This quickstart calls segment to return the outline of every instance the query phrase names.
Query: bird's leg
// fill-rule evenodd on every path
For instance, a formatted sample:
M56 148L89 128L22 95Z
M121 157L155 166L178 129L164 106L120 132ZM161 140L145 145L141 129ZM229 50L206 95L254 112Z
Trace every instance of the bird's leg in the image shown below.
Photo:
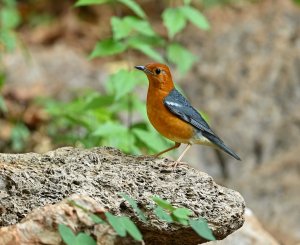
M186 148L184 150L177 160L174 162L168 165L171 166L174 168L178 167L177 166L180 162L183 157L189 149L191 146L191 144L187 144Z
M177 160L176 161L176 162L180 162L183 157L189 149L191 146L191 144L187 144L186 148L184 150Z
M165 153L174 149L178 148L181 144L177 142L175 142L175 145L165 150L154 155L152 156L157 157Z

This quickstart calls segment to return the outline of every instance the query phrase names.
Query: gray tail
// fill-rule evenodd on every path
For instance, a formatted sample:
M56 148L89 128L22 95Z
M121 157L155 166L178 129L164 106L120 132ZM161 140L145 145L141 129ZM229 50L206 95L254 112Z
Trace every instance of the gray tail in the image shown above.
M218 137L217 136L204 131L203 130L202 135L208 139L213 143L216 145L225 152L236 159L241 161L241 159L232 149L225 145L223 141Z

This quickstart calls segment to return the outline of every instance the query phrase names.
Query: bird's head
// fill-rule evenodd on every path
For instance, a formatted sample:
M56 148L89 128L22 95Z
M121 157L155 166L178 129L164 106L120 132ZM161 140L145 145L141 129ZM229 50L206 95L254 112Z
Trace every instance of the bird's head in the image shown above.
M135 66L135 68L144 72L147 76L149 81L149 85L153 87L167 92L171 91L174 87L171 74L168 66L163 64L155 63L151 63L145 66Z

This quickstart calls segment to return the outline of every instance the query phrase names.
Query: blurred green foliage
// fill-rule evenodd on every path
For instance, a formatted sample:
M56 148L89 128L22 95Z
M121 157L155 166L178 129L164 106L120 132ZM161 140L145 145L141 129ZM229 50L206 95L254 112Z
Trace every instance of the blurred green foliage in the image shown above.
M145 104L138 95L141 88L147 86L146 76L140 72L131 69L121 69L110 75L105 84L105 88L103 93L92 91L85 92L68 102L63 102L44 98L40 100L50 116L51 120L48 126L48 132L54 141L60 145L73 144L89 147L104 145L114 146L128 153L138 154L143 153L155 153L170 146L171 142L159 136L150 124L147 118ZM137 1L131 0L78 0L74 6L78 7L97 4L111 4L112 9L117 5L130 9L133 15L110 16L111 36L98 41L90 55L90 59L121 55L123 60L131 60L130 50L141 52L155 62L171 64L183 75L188 72L196 61L197 57L181 44L177 36L182 32L188 23L193 24L202 30L210 29L209 23L199 10L192 6L190 1L184 0L182 4L175 7L166 7L161 14L161 20L167 31L167 37L157 33L152 26L149 18ZM16 31L21 22L21 18L16 0L2 0L0 14L0 47L1 53L14 51L18 42ZM10 138L12 151L23 151L31 132L21 120L14 119ZM46 22L55 17L42 13L30 17L28 25L35 25L46 17ZM0 110L5 114L7 110L4 99L0 95ZM0 69L0 91L5 81L5 71ZM132 120L133 115L139 120ZM128 67L134 66L128 62Z
M102 145L108 145L116 147L128 153L140 154L141 149L148 149L151 151L156 152L165 147L166 141L157 134L147 121L145 107L135 93L132 93L133 86L140 86L145 83L145 78L137 79L131 79L132 76L139 77L143 75L137 71L126 72L125 70L121 70L111 76L106 84L106 89L104 94L93 91L91 91L69 102L59 102L51 99L42 102L45 106L48 112L52 116L52 120L49 126L49 132L53 139L62 144L80 144L86 147L90 147ZM127 114L131 111L139 112L142 117L142 121L135 123L129 122L127 126L120 120L120 114ZM120 87L123 83L124 87Z
M105 93L100 93L91 91L67 103L58 102L53 100L48 100L45 104L48 112L52 117L49 131L52 137L64 144L72 144L76 142L87 147L102 145L108 145L116 147L127 153L139 154L143 150L148 153L158 152L170 146L170 142L159 135L149 123L146 114L145 103L137 96L139 87L146 86L147 82L146 76L140 72L135 71L122 69L110 75L105 84ZM128 51L133 50L139 51L155 62L172 63L180 71L182 75L189 71L198 58L179 42L174 39L176 35L183 31L189 21L202 30L207 30L211 27L200 11L190 5L191 1L187 1L181 6L165 8L162 14L162 23L166 26L168 33L167 38L155 32L146 14L138 3L133 0L80 0L75 3L76 7L98 4L120 4L130 9L136 15L112 16L110 22L112 36L99 41L89 56L93 59L122 54L124 59L128 59ZM132 122L132 114L138 114L139 122ZM128 66L133 65L128 62Z
M16 48L17 38L15 33L15 29L20 23L20 17L16 4L17 4L15 0L1 0L3 1L2 5L0 9L0 57L2 52L12 51Z
M15 28L20 24L20 18L18 10L17 12L16 1L14 0L3 0L0 4L0 92L4 85L6 76L4 70L2 62L2 55L6 52L10 52L14 50L16 46L17 40L15 32ZM2 96L0 96L0 111L6 112L7 110L4 100Z
M4 112L3 113L7 112L7 108L3 98L0 94L0 112ZM4 85L5 81L5 76L4 71L1 71L0 69L0 91L1 91Z
M30 132L29 130L23 122L16 122L13 127L11 133L11 144L12 150L16 152L20 152L25 146L28 138L30 134Z
M79 0L76 5L79 6L118 2L125 4L138 16L130 16L120 17L112 16L111 21L112 37L99 41L91 54L90 58L102 57L119 54L131 49L140 51L153 60L157 62L166 63L173 63L183 75L187 72L197 60L197 57L182 45L174 40L175 35L182 31L186 26L188 22L190 22L202 30L209 30L210 26L209 23L203 14L197 9L188 4L189 0L181 6L175 7L167 7L162 14L162 20L168 31L168 40L154 31L146 15L139 5L134 0L120 1L109 0L105 1L97 0L92 1L88 0Z
M18 38L16 32L16 28L20 25L21 21L20 14L17 7L17 0L3 0L0 4L0 93L5 83L6 77L2 59L2 54L12 52L16 49L18 42ZM13 151L21 151L25 146L28 138L30 134L29 130L23 122L17 120L12 122L12 127L10 139L11 147ZM8 110L2 95L0 95L0 112L7 114Z
M300 5L300 0L293 0L296 4Z

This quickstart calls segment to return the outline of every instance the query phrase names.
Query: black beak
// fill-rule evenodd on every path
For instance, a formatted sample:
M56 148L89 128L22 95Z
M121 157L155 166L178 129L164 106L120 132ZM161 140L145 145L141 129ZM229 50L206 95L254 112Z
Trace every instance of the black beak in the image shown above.
M136 69L143 71L145 71L145 66L135 66Z

